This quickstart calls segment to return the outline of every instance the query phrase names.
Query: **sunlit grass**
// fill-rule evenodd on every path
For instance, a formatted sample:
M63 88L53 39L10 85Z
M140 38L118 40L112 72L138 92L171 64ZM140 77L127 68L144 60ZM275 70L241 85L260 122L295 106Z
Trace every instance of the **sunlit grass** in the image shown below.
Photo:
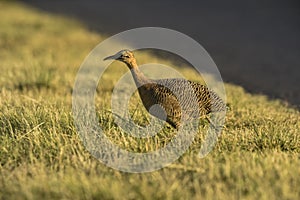
M179 160L167 167L151 173L139 174L124 173L107 167L91 156L82 144L75 128L71 111L72 90L76 74L82 61L92 48L106 37L90 32L82 25L77 22L40 12L16 3L0 2L0 66L1 70L0 83L0 179L0 199L7 199L156 199L239 199L299 199L300 175L300 113L277 100L269 100L264 96L247 94L241 87L226 84L227 98L231 108L227 115L226 125L220 138L213 151L202 160L197 156L202 135L198 135L190 149ZM140 140L130 137L121 131L114 123L110 108L110 94L114 84L127 69L119 63L112 63L97 90L96 104L99 117L99 123L112 141L122 147L137 152L152 151L165 145L172 136L172 131L166 127L162 132L150 140ZM147 115L136 93L129 106L134 121L142 125L147 124ZM140 63L151 61L172 65L172 61L163 61L148 54L136 52ZM191 79L198 80L196 73L188 68L175 68Z

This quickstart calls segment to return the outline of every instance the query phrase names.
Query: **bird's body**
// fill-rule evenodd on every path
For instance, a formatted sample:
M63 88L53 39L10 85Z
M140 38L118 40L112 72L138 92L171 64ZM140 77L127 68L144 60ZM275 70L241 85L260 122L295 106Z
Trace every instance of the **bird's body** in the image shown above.
M210 90L205 86L199 83L179 78L163 79L156 79L158 80L149 79L140 71L132 52L128 50L123 50L114 55L104 59L113 59L121 61L125 63L131 71L133 78L138 89L139 94L144 106L149 113L156 117L166 121L172 126L177 129L180 127L182 120L186 121L201 116L206 115L212 112L220 112L226 110L226 106L222 99L214 92ZM192 102L192 97L196 98L194 102Z

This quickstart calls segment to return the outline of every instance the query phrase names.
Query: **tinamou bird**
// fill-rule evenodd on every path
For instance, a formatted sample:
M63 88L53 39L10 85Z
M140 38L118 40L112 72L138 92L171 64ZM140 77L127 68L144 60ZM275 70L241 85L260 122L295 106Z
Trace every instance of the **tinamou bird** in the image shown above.
M196 117L205 116L212 112L221 112L226 110L226 105L220 97L216 93L205 86L199 83L180 78L160 79L149 79L140 71L133 53L129 50L122 50L114 55L104 58L104 60L117 60L125 63L130 70L138 90L141 99L144 106L149 113L154 116L169 123L173 127L177 129L182 125L182 121L187 121ZM194 97L196 104L192 102L193 97Z

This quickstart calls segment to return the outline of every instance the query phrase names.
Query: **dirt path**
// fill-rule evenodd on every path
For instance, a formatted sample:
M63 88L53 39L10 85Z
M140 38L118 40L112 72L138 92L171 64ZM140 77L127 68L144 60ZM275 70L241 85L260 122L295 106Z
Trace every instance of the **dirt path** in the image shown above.
M103 33L114 34L128 29L145 26L155 26L175 29L192 37L205 47L215 61L220 70L224 81L239 84L252 93L259 93L267 95L271 98L279 98L295 106L300 107L300 57L300 4L295 0L279 1L281 0L260 1L256 4L251 1L212 1L203 3L196 1L187 4L182 1L167 0L163 1L142 1L138 0L122 1L101 0L79 1L72 1L62 0L58 1L38 0L23 0L27 3L45 11L74 17L85 23L92 29Z

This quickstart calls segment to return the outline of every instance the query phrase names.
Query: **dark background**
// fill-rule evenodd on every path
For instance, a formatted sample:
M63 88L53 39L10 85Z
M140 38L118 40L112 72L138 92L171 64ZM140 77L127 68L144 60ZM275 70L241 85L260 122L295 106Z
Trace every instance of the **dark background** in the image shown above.
M279 98L300 109L300 1L296 0L244 1L234 1L230 0L218 1L178 1L174 0L156 1L128 0L115 1L111 0L90 0L86 1L70 0L51 1L45 0L22 0L28 4L48 12L61 14L78 19L87 25L90 29L111 35L133 28L148 26L164 27L176 30L188 35L196 40L207 50L218 66L224 81L240 85L252 93L264 94L271 98Z

